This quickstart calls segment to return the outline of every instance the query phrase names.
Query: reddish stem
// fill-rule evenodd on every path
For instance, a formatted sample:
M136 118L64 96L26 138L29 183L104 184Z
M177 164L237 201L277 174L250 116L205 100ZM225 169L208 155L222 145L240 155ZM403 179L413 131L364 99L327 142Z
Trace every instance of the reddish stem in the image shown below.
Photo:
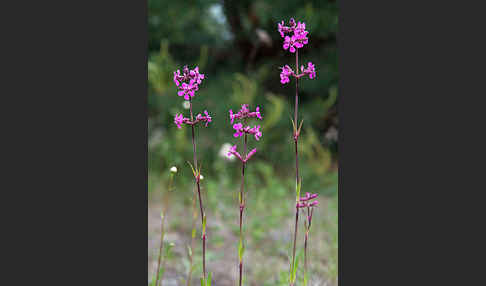
M203 224L204 215L202 198L201 198L199 174L197 162L197 153L196 149L195 136L194 125L191 125L192 134L193 156L194 163L194 167L197 173L196 174L195 181L197 186L201 216L201 223ZM206 276L205 257L205 237L204 235L202 240L203 254L203 277L205 280ZM193 121L192 100L190 97L190 111L191 121Z
M294 118L294 134L296 166L296 188L299 184L299 176L298 153L298 136L297 131L298 121L298 78L296 78L296 93L295 97ZM297 207L296 209L294 237L293 247L292 266L291 271L293 271L295 266L295 260L296 244L298 228L298 215L299 211ZM298 70L298 48L295 53L296 55L296 70ZM295 284L291 281L290 284L292 286ZM297 271L295 271L295 272L297 276ZM296 279L296 277L293 278Z
M243 234L242 230L243 218L243 212L245 207L244 194L244 187L245 167L246 163L242 160L242 177L240 189L240 201L239 199L240 207L239 205L240 212L239 221L240 235L240 239L242 247L243 247ZM239 286L243 285L242 284L242 274L243 262L243 258L242 256L239 262ZM244 147L243 158L245 158L246 160L247 154L247 135L245 132L244 137Z

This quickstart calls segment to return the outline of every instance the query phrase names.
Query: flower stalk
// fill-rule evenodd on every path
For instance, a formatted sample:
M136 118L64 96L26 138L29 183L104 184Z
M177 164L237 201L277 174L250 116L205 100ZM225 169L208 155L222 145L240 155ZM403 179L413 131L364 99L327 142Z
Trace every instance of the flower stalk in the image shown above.
M237 150L237 144L231 147L228 153L228 157L235 156L242 162L241 175L241 181L239 195L239 233L238 256L239 282L239 286L242 286L243 272L243 256L245 247L244 243L243 222L243 216L246 203L244 190L245 176L245 168L248 161L256 152L256 147L249 152L247 152L248 144L248 135L254 135L256 141L258 141L262 136L259 125L252 128L247 125L247 118L255 118L262 119L259 109L259 107L257 107L255 112L250 112L247 104L243 104L241 110L235 114L230 109L229 111L231 123L235 132L233 136L236 137L242 137L243 141L243 152L241 155ZM242 120L244 123L234 123L235 120Z
M299 49L308 43L308 38L305 23L298 22L297 24L292 17L289 22L289 26L286 26L284 22L278 23L278 30L282 38L284 38L283 49L295 54L295 71L287 65L281 68L280 78L283 85L291 81L289 77L295 77L295 91L294 118L292 119L293 129L293 136L295 148L296 191L296 196L295 219L292 256L289 277L289 285L292 286L295 284L297 274L296 263L296 249L298 229L300 192L301 188L302 180L299 175L299 164L298 141L303 121L298 123L299 98L298 87L299 78L308 75L310 79L316 78L315 67L310 61L307 67L301 66L299 74Z
M195 170L199 170L197 176L195 173L195 183L197 187L197 192L199 200L199 204L201 217L201 222L203 225L203 219L205 216L203 208L203 204L201 196L200 183L200 169L198 169L197 154L196 146L195 131L194 124L191 124L192 137L193 153L193 158L194 166ZM206 239L205 232L202 237L203 260L203 275L204 281L206 278L205 248L206 246ZM191 121L193 121L192 100L192 96L189 101L190 101L190 115Z
M191 135L193 150L193 165L189 163L193 172L197 194L199 201L199 206L201 218L202 230L202 259L203 263L202 276L201 280L203 285L210 285L210 272L207 278L206 271L206 217L203 204L200 185L200 181L202 178L201 171L201 167L198 163L197 154L197 146L195 134L195 127L200 123L205 123L206 128L213 119L205 109L204 115L198 114L194 117L192 99L195 95L195 92L199 90L199 85L205 77L204 74L199 74L199 68L195 67L192 71L185 65L182 73L178 70L174 72L173 81L179 89L178 94L179 96L183 96L185 100L189 102L190 118L186 118L181 114L177 114L174 118L174 122L177 126L177 128L181 128L183 124L190 125L191 127ZM190 283L192 271L193 256L194 228L193 229L193 238L191 242L191 248L189 249L190 267L188 277L188 286ZM194 189L193 207L196 195ZM197 218L195 212L193 212L193 218Z

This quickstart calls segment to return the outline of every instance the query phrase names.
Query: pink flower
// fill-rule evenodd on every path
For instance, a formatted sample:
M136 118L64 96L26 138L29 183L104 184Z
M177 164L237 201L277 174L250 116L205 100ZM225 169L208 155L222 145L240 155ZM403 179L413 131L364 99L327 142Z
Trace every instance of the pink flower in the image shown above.
M247 155L244 161L247 162L256 152L256 148L255 148L251 150Z
M308 67L306 68L305 69L303 65L301 66L301 70L304 74L309 75L309 78L312 79L316 77L315 67L316 66L311 63L313 62L308 62Z
M205 77L204 74L200 74L199 71L199 69L196 65L195 69L190 71L189 74L191 78L191 80L197 82L197 84L201 84L202 80Z
M173 79L176 85L179 86L180 84L179 80L180 81L183 80L183 76L180 74L180 70L178 70L174 72L174 77Z
M260 125L257 126L249 130L249 133L254 135L256 140L258 141L262 136L262 134L260 130L258 129L260 129Z
M262 134L260 130L260 125L256 126L255 125L252 129L250 126L242 127L244 126L240 123L237 123L233 125L233 129L235 129L234 137L237 137L242 136L246 133L249 134L254 135L256 140L258 141L262 136Z
M197 91L199 85L205 77L204 74L200 74L197 65L193 70L189 70L188 66L184 66L182 75L180 70L175 71L174 74L173 80L176 85L179 89L178 96L184 96L185 100L188 100L195 95L195 91ZM182 82L182 85L179 84Z
M302 203L297 203L296 206L298 208L303 208L308 206L306 202L300 202Z
M257 107L255 112L250 112L248 105L249 104L243 104L241 109L235 114L230 108L229 112L231 123L232 124L233 124L235 119L241 119L239 120L246 118L255 118L255 117L261 120L262 118L259 107Z
M310 202L310 200L314 199L319 195L315 194L311 194L307 192L305 197L301 197L296 205L297 208L309 207L313 207L318 205L318 200Z
M284 50L286 50L290 48L290 52L293 53L295 53L296 50L294 46L295 42L294 36L290 37L289 36L285 36L283 47Z
M180 130L182 124L184 123L184 119L182 114L177 114L174 118L174 122Z
M256 108L256 110L255 114L257 118L261 120L262 119L259 109L258 105Z
M278 23L278 30L280 34L284 39L283 49L285 50L289 49L291 53L295 53L296 48L301 48L309 42L307 36L308 32L305 30L306 26L305 23L298 22L297 25L293 17L289 22L289 26L285 26L283 21L280 23ZM285 34L289 34L291 36L285 36Z
M196 117L196 121L193 123L196 123L200 121L206 122L205 125L206 128L208 125L212 120L212 119L208 112L207 111L206 109L204 112L205 115L204 116L200 114L199 113Z
M232 109L229 110L229 111L231 123L232 125L234 123L235 115L235 113L234 115Z
M279 31L282 38L284 38L285 34L287 34L293 32L295 28L295 21L292 17L289 22L289 25L291 26L285 26L283 19L280 24L279 22L278 25L278 31Z
M308 32L306 31L305 30L305 23L298 22L297 26L294 31L294 39L298 48L302 48L303 46L304 45L308 43L308 39L307 36Z
M227 157L231 157L231 155L233 155L237 157L240 161L244 161L243 160L240 154L236 151L237 147L237 145L235 145L231 147L227 155L229 156Z
M237 130L236 131L233 136L236 137L243 136L244 132L243 134L243 125L241 123L237 123L233 125L233 129Z
M294 73L291 68L287 65L286 65L280 69L282 69L282 70L280 74L281 81L279 81L283 84L287 84L286 83L290 82L289 76L292 76Z
M182 86L178 87L180 88L180 91L178 93L179 96L184 96L185 101L186 100L189 100L189 96L192 97L194 97L195 93L198 89L198 85L191 82L189 84L185 83L182 83Z
M282 38L286 35L284 34L286 31L287 27L284 26L284 22L282 19L281 23L278 23L278 31L279 31Z
M227 156L230 157L234 155L235 156L241 161L244 163L246 163L256 152L256 148L255 148L248 153L246 157L246 158L243 159L241 155L236 151L237 147L237 145L233 145L228 152Z
M308 201L308 200L316 198L319 195L315 194L311 194L307 192L305 197L301 197L299 200L302 202L303 201Z

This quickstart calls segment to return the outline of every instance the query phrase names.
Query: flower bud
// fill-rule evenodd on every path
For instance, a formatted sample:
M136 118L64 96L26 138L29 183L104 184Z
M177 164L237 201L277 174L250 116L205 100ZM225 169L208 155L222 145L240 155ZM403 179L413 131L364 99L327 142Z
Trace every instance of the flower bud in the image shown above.
M177 168L174 166L172 166L170 170L171 173L177 173Z

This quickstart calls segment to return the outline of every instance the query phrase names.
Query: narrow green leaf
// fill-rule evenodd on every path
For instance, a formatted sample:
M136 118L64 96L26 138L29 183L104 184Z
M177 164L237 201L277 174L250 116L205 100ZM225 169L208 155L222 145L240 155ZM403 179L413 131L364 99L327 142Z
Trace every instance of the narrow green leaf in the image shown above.
M244 248L241 238L238 245L238 254L239 260L241 263L242 259L244 252Z
M296 126L294 120L290 117L293 127L294 134L296 131Z
M202 232L204 236L206 232L206 216L204 213L203 219Z
M300 133L302 126L304 120L302 120L298 129L297 133Z
M202 276L200 282L201 280L201 286L205 286L205 282L203 277Z
M196 173L192 164L188 161L187 162L190 166L194 176L196 177Z
M206 282L206 286L211 286L211 272L208 272L208 274Z
M291 282L295 282L297 270L298 270L298 267L301 256L302 253L300 251L296 256L295 263L293 271L293 281Z
M296 201L298 202L300 200L301 184L302 180L300 177L299 180L297 184L296 185Z

